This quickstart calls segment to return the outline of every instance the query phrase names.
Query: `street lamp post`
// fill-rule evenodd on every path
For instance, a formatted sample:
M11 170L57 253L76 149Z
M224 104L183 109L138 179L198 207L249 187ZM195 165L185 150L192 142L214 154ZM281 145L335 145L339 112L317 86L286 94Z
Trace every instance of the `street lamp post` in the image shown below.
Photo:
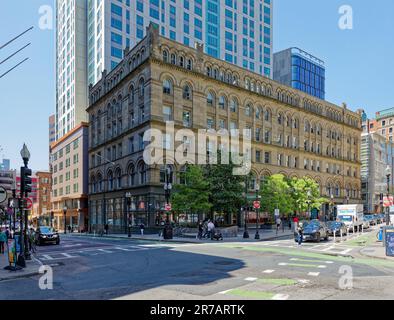
M246 174L245 179L245 183L244 181L245 187L245 199L244 216L244 232L243 237L244 239L248 239L249 237L249 235L247 227L247 221L248 203L247 199L248 187L248 177Z
M128 232L128 236L130 239L131 235L132 223L132 218L130 210L131 204L131 198L132 196L130 192L128 192L126 193L127 207L127 214Z
M390 185L391 169L389 165L388 165L386 169L387 185L387 200L390 204ZM389 205L386 209L386 225L389 226L390 224L390 207Z
M259 210L257 206L256 207L256 230L255 239L258 240L260 239L259 230ZM260 188L259 184L256 181L256 201L259 201L259 195L258 195Z
M308 212L308 217L311 218L311 214L310 209L311 199L310 201L311 193L309 189L307 192L307 200L308 210L307 214Z
M65 206L63 207L64 219L64 234L68 233L67 232L67 228L66 226L67 222L66 220L67 210L68 210L67 206Z
M172 185L170 182L170 178L171 170L169 166L167 166L166 171L166 175L164 187L165 193L166 203L166 207L170 205L170 199L172 187ZM167 216L165 229L163 235L165 240L166 239L172 239L172 228L170 224L170 220L169 218L170 214L170 210L167 209L169 208L165 208L165 209Z
M24 144L22 149L20 153L24 163L24 167L21 168L21 199L28 197L28 191L31 192L31 178L28 176L31 176L31 171L28 167L28 163L30 158L30 153L26 145ZM24 256L25 260L31 260L31 256L29 251L28 238L28 213L24 204L22 207L22 212L21 221L23 221L23 213L25 222L24 220L25 227L23 235L24 237ZM21 231L22 234L22 228Z
M330 199L331 199L330 204L330 213L331 219L335 220L333 209L334 209L334 198L333 194L331 194Z

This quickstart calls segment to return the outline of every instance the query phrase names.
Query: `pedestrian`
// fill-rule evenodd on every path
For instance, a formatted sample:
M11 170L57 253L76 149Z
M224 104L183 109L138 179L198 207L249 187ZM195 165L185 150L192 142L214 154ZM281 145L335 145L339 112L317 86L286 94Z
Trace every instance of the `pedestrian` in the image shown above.
M72 230L70 225L69 224L68 229L68 230L70 234Z
M201 240L203 236L203 232L204 230L202 222L200 221L198 224L198 233L197 237L200 241Z
M294 230L297 230L299 221L298 217L295 215L293 220L294 224Z
M7 237L5 231L2 230L4 229L0 229L0 254L4 254L5 252L5 244L7 240Z
M276 220L276 228L277 226L276 230L276 234L278 234L279 229L282 222L279 216Z
M301 246L303 241L303 225L304 224L300 223L297 229L298 233L298 246Z
M210 220L209 219L208 226L208 234L211 240L213 240L214 233L215 227L214 223Z
M143 223L141 223L140 226L141 236L144 236L144 231L145 227Z
M288 221L289 230L291 230L292 225L290 215Z
M104 227L106 235L108 235L109 225L106 223Z
M8 239L11 239L11 234L9 228L10 227L6 227L5 233L8 241Z

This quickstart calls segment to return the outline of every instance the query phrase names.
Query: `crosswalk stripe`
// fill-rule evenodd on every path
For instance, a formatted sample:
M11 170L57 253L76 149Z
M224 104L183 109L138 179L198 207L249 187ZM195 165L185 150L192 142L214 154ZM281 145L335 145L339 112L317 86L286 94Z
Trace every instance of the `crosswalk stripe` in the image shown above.
M275 270L271 270L270 269L263 271L263 273L270 274L274 272L275 272Z
M259 278L249 277L244 279L246 280L244 281L247 281L252 282L257 280Z
M289 297L289 295L283 294L275 294L277 295L273 296L272 300L287 300Z
M318 277L320 274L320 272L309 272L308 274L309 276Z
M113 252L108 250L102 249L98 249L98 251L106 253L113 253Z
M77 258L77 256L73 256L67 253L62 253L62 255L68 258Z
M228 290L222 291L217 294L219 294L223 295L226 294L232 290L234 289L230 289Z
M54 260L54 258L49 255L42 255L45 259L46 260Z

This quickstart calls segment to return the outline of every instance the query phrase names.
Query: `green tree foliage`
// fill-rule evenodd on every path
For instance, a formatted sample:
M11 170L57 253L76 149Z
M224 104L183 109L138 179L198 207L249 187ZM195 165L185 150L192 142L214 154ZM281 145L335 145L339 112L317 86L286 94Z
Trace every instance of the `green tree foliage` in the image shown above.
M294 211L294 203L290 188L288 182L283 175L279 174L275 174L268 178L262 187L260 192L261 198L261 205L262 211L267 212L273 214L276 208L278 208L281 215L283 214L287 215Z
M309 204L309 209L315 208L320 209L323 204L327 202L326 198L321 197L319 185L314 180L310 178L305 177L300 179L296 178L291 179L289 183L291 190L291 195L293 199L294 206L298 212L306 212L308 209L308 202Z
M244 201L244 197L242 195L244 189L242 185L244 181L244 176L234 175L233 171L236 167L232 161L228 164L207 165L205 177L209 183L210 200L212 204L212 211L219 213L223 213L227 215L237 213L239 212L240 208ZM220 163L219 158L217 163Z
M182 177L181 177L185 184L179 184L175 185L171 198L172 206L175 213L185 213L204 214L209 212L212 205L209 203L209 182L205 179L202 167L193 165L186 166L186 171L181 173Z

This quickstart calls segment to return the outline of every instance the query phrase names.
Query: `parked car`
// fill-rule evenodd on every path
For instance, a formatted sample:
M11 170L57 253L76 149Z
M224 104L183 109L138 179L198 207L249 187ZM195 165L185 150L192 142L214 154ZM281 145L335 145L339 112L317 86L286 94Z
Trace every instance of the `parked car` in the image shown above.
M342 235L347 235L347 229L346 225L342 222L336 221L330 221L326 223L329 235L332 236L334 235L334 231L335 229L335 234L336 236L340 236L342 230Z
M51 227L42 226L37 228L35 235L36 244L41 245L42 245L46 243L53 243L57 245L61 244L60 243L60 237L58 233L58 232Z
M306 241L312 241L319 242L322 240L320 239L328 240L329 236L328 229L325 223L318 220L313 220L311 221L304 221L302 222L303 230L303 240ZM296 243L297 242L298 236L297 232L294 233L295 239Z
M373 226L377 225L377 217L376 219L375 215L367 214L369 215L364 215L364 220L370 221L369 222L369 223L372 227Z

